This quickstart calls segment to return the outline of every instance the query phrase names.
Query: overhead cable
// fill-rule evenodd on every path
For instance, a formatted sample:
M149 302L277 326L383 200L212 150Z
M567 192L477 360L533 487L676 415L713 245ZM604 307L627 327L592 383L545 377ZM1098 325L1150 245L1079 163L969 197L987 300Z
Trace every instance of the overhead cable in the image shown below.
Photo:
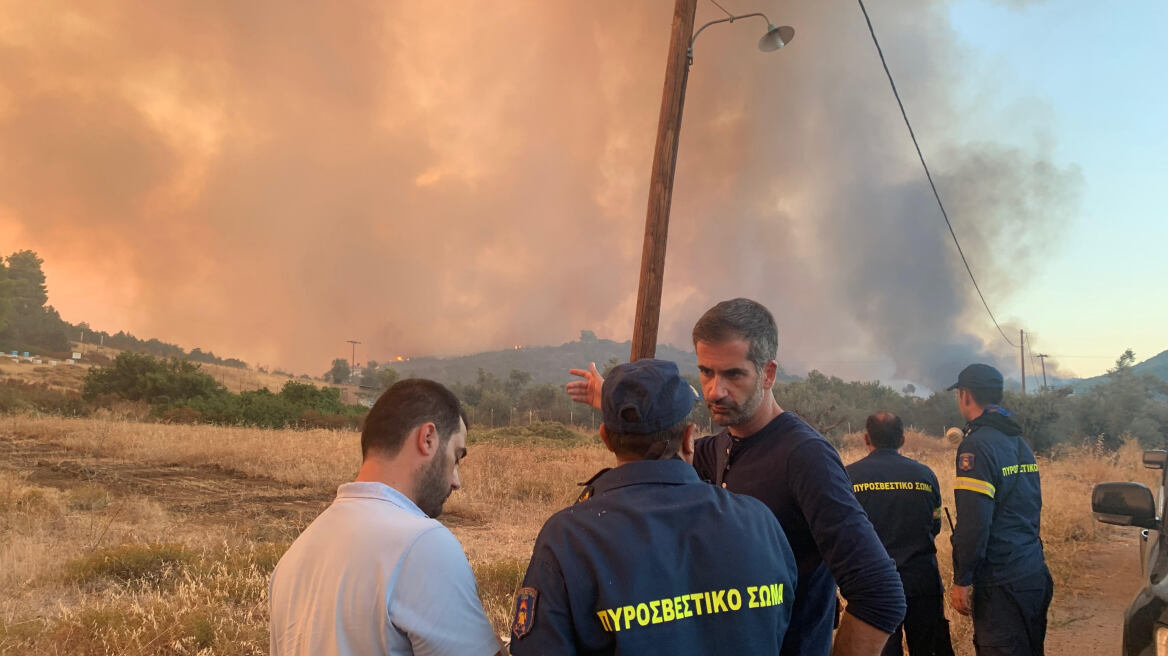
M939 208L974 288L992 321L1004 340L1014 348L1019 348L1007 335L998 322L978 284L952 225L927 165L893 78L878 40L863 0L858 0L872 38L889 81L903 118Z

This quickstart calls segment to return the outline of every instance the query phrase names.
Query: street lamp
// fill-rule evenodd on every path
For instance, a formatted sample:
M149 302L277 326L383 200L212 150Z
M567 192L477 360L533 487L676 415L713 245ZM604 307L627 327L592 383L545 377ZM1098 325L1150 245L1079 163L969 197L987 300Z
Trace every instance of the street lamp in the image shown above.
M759 50L763 52L770 52L780 49L794 38L795 30L789 26L775 27L763 13L751 13L737 16L730 15L726 18L717 19L706 23L695 32L690 40L687 52L687 66L692 65L693 61L693 46L701 32L713 25L721 23L732 23L738 20L754 17L759 17L767 21L768 30L760 39L758 43Z
M662 101L651 175L638 293L630 359L654 358L658 330L667 232L684 98L689 68L693 61L693 45L698 35L711 25L734 22L746 18L759 17L767 21L768 29L758 42L759 49L765 52L777 50L794 39L794 29L788 26L775 27L763 13L753 13L736 16L726 11L728 17L708 22L693 32L697 0L676 0Z

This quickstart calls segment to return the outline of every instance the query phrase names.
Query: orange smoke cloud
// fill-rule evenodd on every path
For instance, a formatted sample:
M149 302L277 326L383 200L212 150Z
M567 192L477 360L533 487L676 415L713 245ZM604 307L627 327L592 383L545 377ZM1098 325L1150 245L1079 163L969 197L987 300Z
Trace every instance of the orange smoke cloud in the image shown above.
M46 260L52 302L66 318L313 373L346 351L344 339L362 339L368 357L385 360L400 352L446 354L571 340L582 327L622 340L630 335L649 169L672 6L671 2L354 3L289 7L286 3L136 3L113 0L97 3L15 3L0 13L0 220L6 251L32 247ZM737 294L755 297L774 308L782 331L781 358L794 363L881 353L897 375L927 379L939 364L913 361L918 335L955 336L964 349L982 350L981 333L961 326L970 299L952 265L935 211L921 188L899 120L854 8L831 2L764 8L799 31L792 46L769 56L753 49L762 24L730 24L703 33L690 79L667 260L661 341L685 345L692 321L711 302ZM1016 220L1037 236L1075 182L1075 173L1036 165L1042 155L981 146L956 151L938 168L959 209L986 208L968 233L989 269L997 225ZM954 115L949 67L959 55L940 9L899 2L884 8L885 39L897 45L904 86L933 111L920 113L921 131L940 140ZM891 302L896 312L863 303L875 285L910 284L913 300ZM864 254L873 247L902 248L892 261ZM716 18L717 10L702 3L698 20Z

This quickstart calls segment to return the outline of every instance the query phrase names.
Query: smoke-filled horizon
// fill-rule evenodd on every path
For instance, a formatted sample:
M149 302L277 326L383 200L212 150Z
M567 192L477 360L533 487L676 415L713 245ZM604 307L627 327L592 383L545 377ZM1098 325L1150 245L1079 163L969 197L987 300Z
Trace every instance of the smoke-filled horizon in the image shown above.
M77 9L66 3L20 3L0 12L0 228L5 252L32 247L46 260L52 302L65 318L301 371L318 372L361 339L360 359L390 360L397 355L446 355L572 340L583 328L622 342L631 335L650 164L673 3L358 3L290 8L285 3L133 3L111 0ZM971 288L925 181L859 13L851 4L803 2L763 9L798 32L791 46L765 56L753 47L764 26L746 20L702 33L689 81L670 228L660 341L688 347L691 324L710 304L734 296L754 297L772 309L780 326L780 361L791 371L817 368L846 377L896 379L940 386L971 360L990 361L1016 372L1016 354L998 336ZM897 2L881 3L872 15L955 226L991 303L1025 284L1037 245L1057 236L1056 223L1077 211L1080 173L1052 162L1049 138L1030 150L956 138L964 115L976 109L961 100L994 83L957 78L962 53L941 3ZM719 14L703 1L698 24Z

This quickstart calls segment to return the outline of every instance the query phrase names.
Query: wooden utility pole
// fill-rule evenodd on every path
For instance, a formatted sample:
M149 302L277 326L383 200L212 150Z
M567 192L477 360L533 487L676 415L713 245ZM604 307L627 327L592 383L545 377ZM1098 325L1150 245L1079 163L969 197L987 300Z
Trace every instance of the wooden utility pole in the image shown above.
M345 340L352 345L351 367L355 368L355 349L356 345L361 344L361 342L356 340Z
M684 99L688 74L688 50L693 33L697 0L676 0L650 184L638 294L630 360L654 357L658 331L668 225Z
M1035 355L1040 359L1042 369L1043 381L1043 391L1048 389L1047 379L1045 369L1045 359L1050 355L1042 353L1044 354L1039 354Z
M1020 341L1019 346L1020 350L1021 374L1022 381L1021 385L1022 394L1026 395L1026 382L1025 359L1024 333L1020 328Z

